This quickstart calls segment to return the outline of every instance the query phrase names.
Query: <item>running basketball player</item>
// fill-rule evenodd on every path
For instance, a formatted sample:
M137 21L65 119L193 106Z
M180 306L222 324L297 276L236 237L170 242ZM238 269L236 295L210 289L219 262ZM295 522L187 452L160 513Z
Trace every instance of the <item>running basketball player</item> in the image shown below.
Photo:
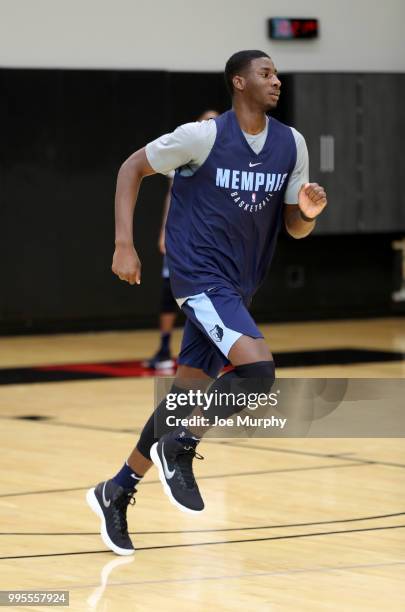
M112 269L119 278L133 285L141 283L141 264L133 243L133 214L141 179L156 172L166 174L176 168L171 204L166 226L166 247L173 294L187 317L175 381L172 390L174 394L188 388L188 381L200 380L206 386L214 378L210 392L224 392L237 383L249 390L249 381L254 381L256 391L268 392L274 382L275 369L272 355L248 310L252 297L262 281L272 257L281 223L294 238L302 238L310 234L327 203L324 188L308 181L308 154L303 136L294 129L266 115L277 106L281 85L273 60L263 51L240 51L229 59L225 68L225 79L232 97L232 109L214 120L186 124L148 144L125 161L118 174L116 197L116 244ZM183 427L156 430L154 425L162 422L166 404L164 399L145 425L137 445L119 472L111 479L100 483L86 494L88 503L101 519L101 533L104 543L117 554L128 555L135 551L128 533L126 513L129 503L134 503L135 488L154 461L158 469L164 490L174 504L186 512L202 512L204 504L193 474L192 463L203 430ZM204 413L210 424L217 417L227 417L237 411L233 406L215 406ZM235 367L217 379L224 365L230 363ZM186 406L185 413L190 415L192 408Z

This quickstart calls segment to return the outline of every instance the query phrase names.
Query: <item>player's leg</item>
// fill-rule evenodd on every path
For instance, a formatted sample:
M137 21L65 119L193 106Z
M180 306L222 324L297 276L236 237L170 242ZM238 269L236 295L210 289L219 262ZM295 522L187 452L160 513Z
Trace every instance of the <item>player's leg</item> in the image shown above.
M150 458L150 450L153 444L158 441L160 437L173 429L166 422L167 417L171 414L167 409L166 396L162 400L150 416L141 433L137 444L131 453L126 463L128 466L137 477L139 482L153 464ZM186 392L191 388L205 390L212 382L212 378L207 375L202 369L180 364L177 369L176 376L169 392L171 395L175 395ZM177 406L175 412L177 418L187 418L194 407L188 406ZM130 484L130 482L121 480L122 486ZM114 478L118 483L119 479L119 472ZM185 334L187 337L187 324L186 322Z
M223 287L192 297L183 305L183 309L195 322L227 360L234 366L233 370L225 374L215 381L209 391L229 391L231 384L238 385L243 389L259 392L269 392L275 380L275 370L273 357L247 307L249 300L243 300L239 294L231 289ZM212 420L216 415L225 417L237 411L233 406L218 406L206 410L204 414Z
M168 423L168 418L175 418L181 421L190 415L195 409L194 401L185 406L179 406L172 412L168 412L165 400L154 414L154 423L150 425L150 429L155 428L155 436L159 439L154 442L150 450L151 458L157 467L164 490L173 504L185 512L200 512L205 507L193 474L192 464L194 457L201 458L196 451L196 447L199 441L197 437L192 435L186 427L176 424ZM172 391L174 396L180 393L184 398L184 391L193 392L193 398L197 397L197 392L204 393L223 367L228 361L212 344L204 332L188 318L184 330L182 346L178 360L179 364L178 371ZM196 379L192 372L200 371L200 378ZM148 446L152 437L148 435ZM141 452L147 451L146 446Z
M224 363L231 361L235 368L215 380L209 390L211 395L233 392L234 396L247 395L252 392L261 393L269 392L275 377L273 358L247 308L238 294L228 289L218 290L213 293L202 294L188 299L183 308L190 320L200 332L200 344L210 343L212 358ZM173 502L183 510L192 512L202 510L203 506L192 471L191 462L200 439L211 426L216 417L225 418L245 408L244 404L222 406L213 404L206 410L197 407L190 415L204 417L205 424L182 427L162 436L152 448L151 457L157 465L164 489ZM189 487L185 481L184 471L189 482ZM179 453L181 461L176 457L175 452ZM190 361L194 351L190 350ZM187 457L186 469L183 465ZM188 456L183 450L188 450Z
M268 346L263 338L254 338L243 334L234 344L231 348L228 354L228 357L233 366L238 366L263 361L273 361L273 357Z
M197 387L204 391L212 382L227 361L214 349L206 336L191 321L187 321L174 385L170 391L172 394L181 393L192 388L197 389L196 382L201 381ZM257 338L243 335L234 343L229 352L229 360L236 369L224 375L213 384L211 391L217 389L224 392L229 389L229 384L237 375L241 378L270 378L271 384L263 386L270 388L274 377L274 368L272 355L263 338ZM165 433L171 429L160 422L168 416L164 400L151 416L145 426L139 441L127 461L128 465L141 478L151 466L149 456L151 445L156 442ZM182 418L195 411L187 406L184 410L178 406L175 411L175 417ZM193 430L201 437L208 427L201 427ZM214 418L214 411L207 411L203 416ZM229 415L223 411L217 415L225 418ZM153 427L160 429L153 438ZM187 363L199 364L200 368L192 367ZM234 414L233 409L229 414Z
M87 502L101 520L101 535L105 545L119 555L128 555L134 553L134 548L128 533L127 520L127 509L129 504L133 504L137 486L144 475L153 464L150 458L150 448L162 433L170 431L170 427L166 426L165 419L167 415L165 397L145 424L139 440L129 457L117 474L107 481L102 482L87 492ZM212 382L212 378L200 368L184 364L179 366L176 377L170 392L176 394L183 392L192 387L204 389ZM186 324L185 331L185 345L193 341L195 331ZM175 414L187 416L193 407L183 406L178 408ZM157 430L161 431L158 435Z
M275 380L275 367L273 357L263 338L258 338L242 335L232 346L228 353L228 358L234 368L217 379L210 388L210 394L231 393L241 399L242 395L246 395L246 405L241 402L237 405L217 405L213 404L202 412L197 410L189 416L201 414L204 418L204 425L191 426L192 434L200 438L210 429L217 418L226 418L245 409L247 405L247 394L252 393L269 393Z

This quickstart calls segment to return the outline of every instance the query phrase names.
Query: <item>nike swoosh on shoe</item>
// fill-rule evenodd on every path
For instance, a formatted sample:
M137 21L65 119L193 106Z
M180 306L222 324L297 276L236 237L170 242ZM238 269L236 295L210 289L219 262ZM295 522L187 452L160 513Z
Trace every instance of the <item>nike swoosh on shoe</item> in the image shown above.
M175 470L169 470L164 453L164 441L162 444L162 453L163 467L165 475L167 479L171 479L174 475L175 474Z
M107 483L107 480L104 484L102 491L102 497L104 505L107 509L110 506L111 502L111 500L106 500L105 495L105 487Z

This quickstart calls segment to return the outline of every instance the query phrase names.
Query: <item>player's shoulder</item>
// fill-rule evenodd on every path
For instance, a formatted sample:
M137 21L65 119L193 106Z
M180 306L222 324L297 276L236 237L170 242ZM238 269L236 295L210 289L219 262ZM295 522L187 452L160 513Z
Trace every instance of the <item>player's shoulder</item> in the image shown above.
M296 151L296 166L304 165L308 163L308 150L304 136L297 129L292 126L287 126L291 132L294 139Z
M197 160L203 157L206 153L210 151L216 139L216 125L214 120L207 120L209 121L196 122L192 122L180 125L173 133L171 139L184 150L188 152L190 156L190 160Z
M285 129L289 130L292 135L293 135L295 143L295 145L299 151L306 148L306 144L304 136L296 128L291 125L287 125L286 123L282 123L279 120L279 124L283 125Z
M305 143L305 139L302 133L298 131L295 127L291 126L288 126L292 133L297 144L300 144Z
M180 134L183 138L187 138L196 141L209 139L211 136L216 134L216 124L214 120L206 120L208 121L195 122L191 122L183 124L177 127L175 131L179 136Z

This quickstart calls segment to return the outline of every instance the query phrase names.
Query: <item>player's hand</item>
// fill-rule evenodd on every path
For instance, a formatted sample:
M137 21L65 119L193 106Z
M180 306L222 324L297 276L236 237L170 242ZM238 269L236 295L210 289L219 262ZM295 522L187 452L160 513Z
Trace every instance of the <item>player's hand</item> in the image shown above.
M307 183L301 186L298 196L298 206L302 213L308 218L313 219L319 215L327 205L327 199L325 189L316 183Z
M165 242L165 230L163 229L160 233L158 243L159 252L163 255L167 254L166 253Z
M140 284L141 280L141 263L139 258L133 245L124 246L120 245L117 245L114 253L112 265L112 270L121 280L126 281L131 285Z

